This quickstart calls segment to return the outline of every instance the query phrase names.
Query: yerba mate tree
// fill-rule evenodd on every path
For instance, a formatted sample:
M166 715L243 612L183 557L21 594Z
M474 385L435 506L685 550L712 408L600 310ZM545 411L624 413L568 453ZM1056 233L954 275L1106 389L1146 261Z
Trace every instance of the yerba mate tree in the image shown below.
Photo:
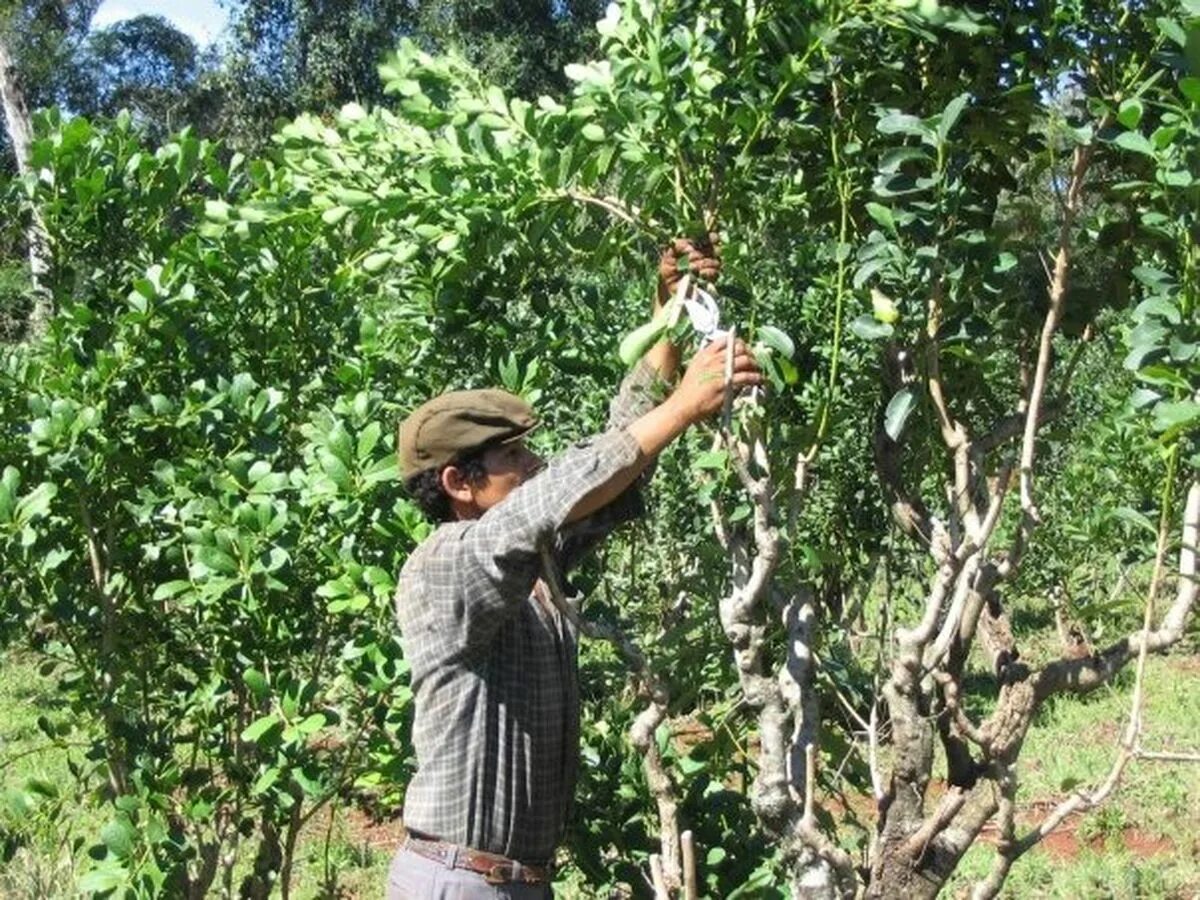
M1143 628L1092 652L1064 644L1061 658L1023 658L1004 604L1044 518L1038 501L1047 424L1067 410L1079 388L1072 378L1097 329L1114 327L1103 311L1129 296L1111 285L1186 277L1195 237L1179 239L1177 229L1194 232L1194 215L1173 204L1196 190L1186 170L1193 161L1196 123L1193 82L1169 50L1184 26L1171 19L1133 21L1129 9L1102 13L1070 37L1083 43L1070 90L1024 125L1013 113L1017 100L1001 69L989 73L1004 90L987 95L975 84L932 117L897 109L880 118L878 131L900 139L884 153L874 192L888 203L871 211L881 226L858 255L884 290L907 297L904 322L878 329L903 348L907 363L876 437L876 463L898 524L930 555L933 570L918 619L900 625L882 694L892 728L892 768L879 796L881 816L871 860L870 891L875 895L933 896L986 824L996 822L1000 836L992 873L975 887L974 897L996 896L1010 867L1073 809L1086 808L1100 797L1082 791L1040 823L1022 833L1015 822L1021 746L1040 706L1056 694L1084 694L1107 683L1124 664L1179 641L1195 600L1195 546L1200 484L1177 471L1179 453L1194 453L1194 407L1189 288L1148 296L1134 313L1141 318L1160 305L1176 325L1177 354L1136 348L1142 338L1135 329L1130 366L1166 388L1171 400L1156 395L1164 458L1163 530L1181 479L1186 488L1176 596L1162 613L1154 605L1168 543L1162 531ZM1046 181L1040 192L1054 211L1051 234L1005 227L1017 204L995 191L993 141L1008 131L1007 171L1030 168ZM1095 235L1128 220L1127 197L1161 201L1161 209L1144 209L1128 237L1148 229L1146 244L1080 275ZM943 447L945 476L933 479L929 463L906 466L907 416L919 397ZM987 716L975 722L963 703L965 677L976 642L994 678L998 702ZM934 801L929 794L935 743L940 743L946 766L946 792ZM1140 678L1131 723L1117 751L1123 756L1138 754ZM1099 46L1126 46L1131 52L1119 65L1101 65L1094 53ZM1127 169L1147 178L1108 187L1099 172ZM1022 278L1021 260L1037 259L1043 272ZM1174 275L1146 266L1170 258ZM1157 232L1163 228L1177 239L1163 243ZM1151 355L1162 369L1144 371ZM1126 270L1128 256L1144 265ZM1126 154L1152 157L1154 166Z
M1039 435L1050 421L1071 412L1073 378L1099 317L1129 301L1130 289L1105 294L1104 284L1128 282L1129 259L1093 260L1086 279L1076 276L1078 247L1114 217L1112 194L1088 188L1090 174L1138 166L1125 153L1168 153L1159 182L1190 197L1191 181L1179 159L1193 115L1184 58L1163 53L1188 24L1096 8L1088 20L1063 15L987 17L977 13L876 6L796 9L635 3L613 8L600 24L606 58L567 69L578 85L570 104L523 102L476 82L462 64L406 49L384 70L401 99L390 172L415 163L453 216L455 197L470 189L485 228L382 217L375 198L357 200L385 236L363 263L374 272L412 259L414 230L449 257L492 261L522 239L584 251L595 265L637 241L661 243L674 234L722 230L726 246L725 325L772 325L814 303L825 320L798 336L802 354L827 361L810 369L803 426L780 419L798 376L787 358L769 357L777 394L765 405L734 401L716 446L695 463L740 491L707 490L730 581L718 608L746 705L758 715L752 806L801 895L936 893L986 824L996 818L1005 840L982 894L997 889L1010 862L1035 841L1013 834L1017 756L1037 706L1055 692L1083 692L1107 681L1140 643L1160 648L1178 640L1195 594L1187 577L1154 640L1130 636L1091 666L1074 658L1033 667L1020 658L1002 603L1041 521L1036 499ZM839 381L847 303L863 304L870 289L872 311L849 324L857 339L882 342L885 387L873 452L882 485L900 525L931 556L930 586L912 621L901 621L878 660L886 668L879 697L851 713L867 734L878 817L869 849L856 858L818 826L814 802L819 714L816 663L823 610L789 555L810 471L819 464ZM671 715L671 685L645 674L646 659L632 652L648 710L632 725L664 836L654 888L662 896L681 887L679 776L663 764L672 747L650 737ZM1000 701L989 720L973 725L959 703L971 647L980 636ZM1176 105L1155 143L1137 131L1145 105L1138 97L1167 83ZM755 275L766 272L813 283L797 310ZM935 735L947 760L948 791L930 804ZM929 436L938 437L950 464L946 482L935 479ZM1186 425L1192 399L1155 400ZM789 249L833 269L824 284ZM347 214L334 189L326 216L336 224ZM939 516L920 493L931 488L948 503ZM806 227L832 241L832 249L795 235ZM1034 202L1048 205L1032 224L1020 218ZM892 736L886 752L876 745L884 718ZM921 465L905 462L908 445L921 444ZM1186 332L1172 357L1188 360ZM1133 254L1157 254L1152 240ZM1192 565L1186 540L1180 570ZM1164 496L1174 498L1176 468Z

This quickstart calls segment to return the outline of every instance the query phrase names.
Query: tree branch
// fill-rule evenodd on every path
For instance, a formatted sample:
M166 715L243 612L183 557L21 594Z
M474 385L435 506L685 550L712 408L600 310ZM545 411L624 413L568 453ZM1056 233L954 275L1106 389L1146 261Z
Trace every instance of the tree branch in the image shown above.
M1052 356L1052 342L1062 316L1068 284L1072 247L1072 230L1080 207L1083 185L1094 150L1094 143L1076 147L1060 226L1053 275L1049 287L1049 306L1041 332L1038 355L1028 401L1023 437L1020 468L1020 491L1023 520L1022 529L1031 528L1040 520L1033 495L1033 476L1036 434Z

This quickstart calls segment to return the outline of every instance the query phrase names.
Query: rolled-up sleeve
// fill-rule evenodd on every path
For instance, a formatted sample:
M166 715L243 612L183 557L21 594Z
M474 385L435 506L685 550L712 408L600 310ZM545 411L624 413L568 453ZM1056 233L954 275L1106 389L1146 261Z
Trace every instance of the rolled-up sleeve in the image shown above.
M585 518L567 525L561 532L557 554L563 573L572 570L591 549L621 525L641 517L646 512L642 492L652 476L655 464L652 462L633 484L611 502ZM623 429L661 403L667 392L667 386L656 370L643 357L625 377L610 405L608 429Z

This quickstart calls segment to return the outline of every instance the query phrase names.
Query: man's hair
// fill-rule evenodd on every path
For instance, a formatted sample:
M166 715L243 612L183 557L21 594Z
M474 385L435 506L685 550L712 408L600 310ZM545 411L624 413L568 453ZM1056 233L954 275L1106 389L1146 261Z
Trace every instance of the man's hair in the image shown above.
M466 452L445 465L423 471L407 479L405 486L408 493L427 518L436 524L454 520L449 497L442 486L441 477L444 470L451 465L458 468L469 483L476 484L481 483L488 475L482 459L484 448Z

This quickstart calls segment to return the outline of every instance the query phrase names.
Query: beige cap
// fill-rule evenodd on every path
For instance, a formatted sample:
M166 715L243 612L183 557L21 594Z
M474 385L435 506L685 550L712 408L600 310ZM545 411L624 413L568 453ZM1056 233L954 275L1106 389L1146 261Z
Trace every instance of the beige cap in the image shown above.
M483 389L447 392L431 399L412 412L399 426L397 448L402 477L406 480L414 475L449 463L465 452L514 440L523 436L536 426L537 420L528 404L514 395L500 389Z

